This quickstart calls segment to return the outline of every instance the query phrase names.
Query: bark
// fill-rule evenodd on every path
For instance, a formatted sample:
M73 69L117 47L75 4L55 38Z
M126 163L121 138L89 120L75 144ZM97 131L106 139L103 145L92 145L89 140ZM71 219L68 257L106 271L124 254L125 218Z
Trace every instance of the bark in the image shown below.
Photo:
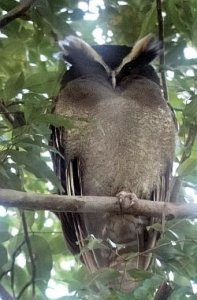
M30 210L48 210L56 212L65 211L63 212L84 213L101 213L106 212L127 214L155 217L163 217L161 216L169 217L182 218L187 217L192 218L197 217L197 204L191 203L177 203L155 202L143 199L131 199L133 200L126 199L120 203L119 199L115 197L82 196L69 196L50 194L29 193L5 189L0 189L0 205L7 207L13 207Z
M2 28L12 21L19 17L23 16L24 13L33 5L36 0L22 0L21 3L11 10L6 14L1 16L0 19L0 28Z

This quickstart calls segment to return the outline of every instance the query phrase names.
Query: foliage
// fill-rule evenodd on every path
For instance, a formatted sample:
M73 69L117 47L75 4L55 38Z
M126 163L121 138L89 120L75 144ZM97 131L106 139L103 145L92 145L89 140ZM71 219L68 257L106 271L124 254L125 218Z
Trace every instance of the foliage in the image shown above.
M118 1L114 0L96 1L59 0L55 1L39 0L20 18L14 20L2 28L0 36L0 129L1 133L0 144L0 187L45 193L55 192L60 185L52 170L49 150L54 151L48 144L50 133L49 124L59 125L67 127L72 126L72 120L54 117L52 113L54 99L60 87L61 77L66 67L55 59L54 54L58 52L57 40L75 32L80 33L85 40L93 43L99 39L111 43L131 45L137 38L151 32L157 33L157 20L156 1L136 0ZM87 273L82 265L73 262L73 258L64 244L58 222L55 216L47 212L27 212L23 213L11 208L5 212L2 207L0 211L0 294L2 287L11 295L17 299L33 299L32 295L36 293L36 299L153 299L154 291L167 278L174 289L170 299L195 299L194 287L197 271L197 258L196 221L170 221L166 223L165 230L153 252L157 259L155 264L150 271L126 270L135 280L139 281L139 286L132 295L126 295L120 292L110 292L107 288L107 284L116 274L110 269L99 270L94 276ZM194 58L185 59L186 48L197 45L197 0L166 0L164 4L165 18L166 66L170 102L175 111L179 127L179 140L175 161L178 166L177 175L183 182L180 196L188 201L193 201L191 195L196 195L197 179L197 141L196 137L197 121L197 97L196 93L197 63ZM1 0L0 5L1 16L19 4L16 0ZM89 247L99 246L100 241L89 241ZM95 283L98 278L100 291L98 296ZM160 232L162 228L158 223L155 227ZM25 234L25 226L29 228Z

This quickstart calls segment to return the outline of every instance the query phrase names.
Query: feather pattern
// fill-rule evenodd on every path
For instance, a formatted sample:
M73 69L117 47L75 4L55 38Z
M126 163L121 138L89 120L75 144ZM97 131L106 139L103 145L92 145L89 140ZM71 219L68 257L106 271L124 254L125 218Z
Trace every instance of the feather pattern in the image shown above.
M152 36L148 36L137 42L133 49L122 46L122 55L120 46L113 46L113 52L117 51L118 64L104 54L99 46L94 49L80 39L67 38L63 45L67 52L68 61L72 61L72 66L62 81L62 87L57 100L54 113L74 118L75 124L72 129L52 128L52 144L60 153L53 153L54 170L61 181L65 194L72 195L92 195L113 196L122 191L132 192L141 197L155 201L169 201L169 197L171 173L175 143L175 127L171 111L162 96L156 73L148 63L158 55L160 47ZM135 217L121 214L113 215L106 212L104 215L86 214L58 213L67 243L72 252L80 255L81 259L92 273L100 267L113 267L123 275L119 282L123 289L130 290L136 286L125 270L125 259L132 253L139 253L135 257L127 262L127 268L147 268L151 262L151 255L144 255L146 250L154 247L158 235L153 229L147 230L147 226L152 224L158 220L145 217ZM86 249L87 238L90 234L103 240L104 247L93 250ZM118 71L112 74L116 79L116 85L110 75L113 70Z

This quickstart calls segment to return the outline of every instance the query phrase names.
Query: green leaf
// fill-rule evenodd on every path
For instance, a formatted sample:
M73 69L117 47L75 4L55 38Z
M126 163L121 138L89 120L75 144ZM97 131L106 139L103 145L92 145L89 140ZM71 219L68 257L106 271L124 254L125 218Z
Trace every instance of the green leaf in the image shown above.
M184 112L183 110L183 115L188 118L189 118L189 122L193 124L196 124L197 122L197 96L193 96L195 97L191 97L191 99L192 101L188 104L185 106Z
M6 222L0 221L0 243L4 242L10 239L11 237L11 235L8 230L9 230L9 224Z
M14 284L17 292L19 293L21 289L28 280L28 275L25 269L23 269L19 266L16 264L15 263L14 270Z
M10 257L13 256L14 253L17 249L18 247L19 254L21 250L20 247L24 241L24 237L21 233L20 231L20 233L12 237L12 238L9 242L8 246L7 247L8 252Z
M57 235L50 240L50 245L51 253L55 255L58 254L62 254L63 252L65 256L66 255L66 244L62 234L59 234ZM67 252L68 255L70 253L68 252Z
M89 235L87 239L88 241L87 247L89 250L93 250L102 248L106 248L107 247L103 244L103 240L101 239L96 238L90 235L90 237ZM85 251L87 250L85 249L84 249Z
M164 281L164 277L160 275L156 274L151 277L147 279L146 279L141 283L139 287L135 289L133 293L136 298L137 299L141 300L142 299L146 299L151 300L155 298L153 297L156 289Z
M153 253L155 253L157 257L165 263L167 263L167 262L175 257L180 257L184 256L184 254L180 249L179 244L178 247L172 245L172 243L168 240L163 238L158 241L157 246L154 250L153 248Z
M5 1L1 1L0 5L2 10L8 11L14 8L18 3L16 1L12 0L7 0Z
M144 19L142 24L139 38L141 38L148 34L148 33L153 32L154 26L155 28L156 18L156 2L154 1L151 8L150 9L146 14L145 19Z
M11 150L8 152L12 159L12 160L16 162L18 166L25 167L26 170L32 173L38 178L40 178L45 181L48 179L50 181L57 187L61 189L61 185L58 179L54 173L50 168L43 160L42 158L38 156L37 152L29 151L28 152L24 151Z
M93 282L98 280L100 282L104 284L106 284L110 282L111 281L112 281L120 276L120 273L111 268L102 268L98 270L91 275L91 281Z
M6 248L2 245L0 245L0 259L1 257L0 262L0 270L8 261L8 257ZM0 233L1 235L1 231Z
M127 273L133 278L139 280L143 280L149 278L153 275L151 272L143 270L137 269L130 269L126 271L128 272Z
M174 291L173 292L170 296L170 300L187 300L192 298L189 297L188 299L187 295L190 295L192 291L191 292L191 288L186 287L183 287L179 288Z
M193 223L192 222L192 221L185 219L181 219L183 220L172 220L167 222L166 225L167 230L173 231L178 237L178 241L180 238L180 236L185 238L186 237L195 239L196 237L197 224Z
M178 167L177 172L179 176L184 177L190 174L191 174L192 171L196 168L197 164L197 157L190 157L190 158L186 160Z
M182 109L186 106L185 105L182 99L178 98L177 96L177 92L175 88L174 87L170 87L169 90L169 95L170 103L175 110L178 109Z
M185 277L185 276L180 275L176 273L174 275L174 281L177 285L181 286L190 287L191 285L190 279Z
M31 235L30 238L30 244L32 251L34 259L36 273L35 278L37 284L41 289L45 289L47 285L47 283L50 277L50 273L52 268L52 255L50 250L50 246L44 238L37 235ZM27 246L25 246L24 249L26 257L27 263L27 267L30 274L32 274L32 266Z
M41 71L43 72L39 72L29 75L26 79L25 84L25 88L33 92L38 93L45 93L51 96L51 95L55 95L59 89L58 80L58 74L55 72L50 71L52 72Z
M41 114L43 115L39 115L35 116L35 121L38 121L40 123L50 124L56 127L63 127L69 129L73 128L74 126L74 122L71 118L65 117L59 115L51 114Z
M171 0L166 2L167 13L170 17L171 18L171 22L175 25L176 29L183 34L187 35L188 34L188 30L183 18L184 16L184 11L183 6L179 4L179 1L175 0Z
M5 85L4 93L7 100L11 100L14 97L22 90L24 82L24 74L22 73L16 73L8 79Z

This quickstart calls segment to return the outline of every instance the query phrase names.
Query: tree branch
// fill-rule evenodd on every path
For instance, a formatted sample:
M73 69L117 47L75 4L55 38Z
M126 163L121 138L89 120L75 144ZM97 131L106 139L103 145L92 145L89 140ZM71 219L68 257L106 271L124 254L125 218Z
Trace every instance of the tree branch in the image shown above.
M31 277L30 281L27 282L21 290L18 295L17 299L20 299L22 295L26 289L31 283L32 285L32 299L34 300L35 298L35 283L36 271L36 267L33 252L29 235L28 231L28 227L26 219L25 213L23 210L21 213L22 222L24 233L25 240L27 247L31 264Z
M162 51L160 55L160 69L162 85L163 89L163 93L164 97L168 103L168 94L166 81L165 72L165 68L164 70L165 65L164 42L164 28L162 12L162 5L161 0L156 0L157 12L158 28L158 32L159 40L161 41L162 45Z
M101 213L105 212L130 214L138 216L161 217L165 211L165 217L185 218L183 217L197 217L197 204L190 203L188 204L177 203L155 202L143 199L133 199L131 200L127 199L120 204L120 202L117 197L82 196L66 196L31 193L22 192L13 190L4 189L0 189L0 205L7 207L15 207L30 210L48 210L56 212L63 211L77 213Z
M15 19L22 16L33 4L36 0L25 0L21 1L19 5L18 5L7 13L7 14L1 16L0 19L0 28L2 28Z
M10 124L13 125L14 125L15 120L13 115L8 111L5 105L1 102L0 103L0 114L3 114L4 115L6 120L9 121Z
M164 281L157 291L155 296L154 300L167 300L171 294L172 293L172 289L169 283L165 282Z

